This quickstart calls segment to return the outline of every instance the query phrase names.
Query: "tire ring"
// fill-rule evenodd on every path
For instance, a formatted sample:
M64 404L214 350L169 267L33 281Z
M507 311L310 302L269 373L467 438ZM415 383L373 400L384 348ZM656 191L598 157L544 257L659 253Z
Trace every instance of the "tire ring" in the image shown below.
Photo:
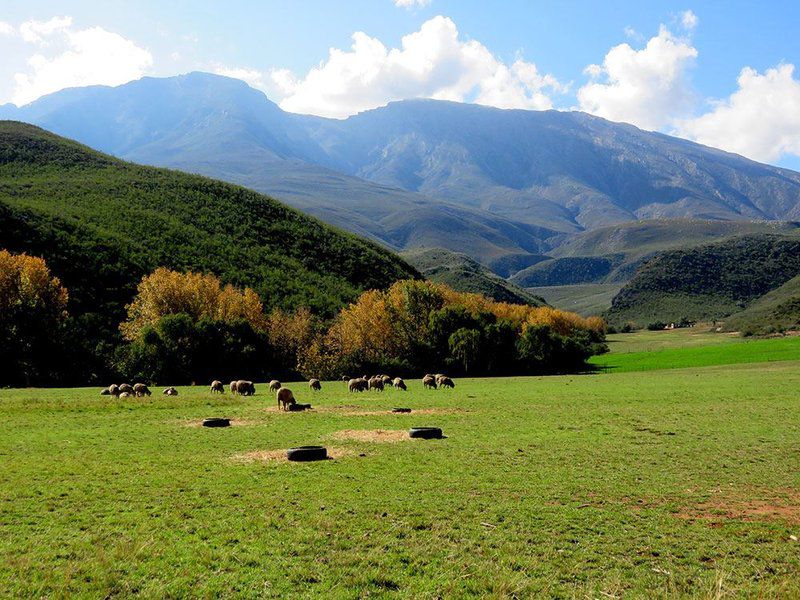
M316 446L302 446L300 447L290 448L286 454L288 460L293 461L313 461L324 460L328 458L326 447Z
M409 429L409 437L413 438L428 439L441 439L443 436L441 428L431 427L417 427Z
M207 418L202 421L202 426L207 427L226 427L230 426L230 419L226 418Z
M393 408L392 411L394 413L408 413L412 412L412 409L408 408Z

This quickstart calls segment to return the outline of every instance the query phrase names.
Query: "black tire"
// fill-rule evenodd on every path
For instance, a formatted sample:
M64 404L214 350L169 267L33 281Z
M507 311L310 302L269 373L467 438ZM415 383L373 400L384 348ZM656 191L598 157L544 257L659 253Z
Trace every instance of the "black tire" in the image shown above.
M327 452L326 448L319 446L302 446L287 450L287 459L291 461L313 461L324 460L328 458Z
M417 427L409 429L409 437L413 438L428 439L439 439L443 437L441 428L431 427Z
M230 419L226 418L208 418L203 420L202 425L205 427L226 427L230 426Z
M408 413L412 412L412 409L408 408L393 408L392 411L394 413Z

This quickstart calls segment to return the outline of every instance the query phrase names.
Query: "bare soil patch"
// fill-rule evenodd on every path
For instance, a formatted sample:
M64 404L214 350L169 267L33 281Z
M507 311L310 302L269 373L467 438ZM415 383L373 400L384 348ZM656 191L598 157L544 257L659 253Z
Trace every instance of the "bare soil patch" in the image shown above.
M235 462L242 463L265 462L290 462L286 456L287 449L278 449L274 450L256 450L235 455L230 458ZM350 449L326 446L329 461L346 457L355 456L365 456L364 453L360 454Z
M348 440L365 442L394 443L411 440L407 430L385 430L381 429L371 430L355 430L349 429L333 433L330 437L339 440Z
M718 493L711 499L686 508L678 512L675 516L682 519L706 521L712 526L718 526L726 520L757 521L781 521L795 525L800 525L800 492L793 490L725 490Z

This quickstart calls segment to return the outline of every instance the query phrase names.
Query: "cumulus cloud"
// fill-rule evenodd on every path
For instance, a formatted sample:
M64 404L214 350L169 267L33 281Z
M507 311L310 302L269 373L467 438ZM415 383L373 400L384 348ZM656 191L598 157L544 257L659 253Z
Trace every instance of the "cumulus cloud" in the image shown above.
M773 161L786 154L800 155L800 81L794 77L794 64L783 64L767 70L763 75L749 67L743 69L738 78L738 89L726 100L714 102L712 110L698 118L682 120L677 123L676 133L704 144L728 150L760 161Z
M0 21L0 35L11 36L15 34L15 30L13 26L6 22Z
M47 21L26 21L19 28L19 33L23 40L38 47L38 51L27 60L28 71L14 74L15 87L11 99L17 106L27 103L43 95L68 87L102 84L118 85L140 77L152 64L152 57L149 52L122 36L99 27L73 29L71 17L55 17Z
M692 10L685 10L681 15L681 23L683 27L687 30L693 30L698 25L699 19Z
M431 0L394 0L394 4L398 7L408 8L421 7L426 6L430 4Z
M349 51L332 48L326 61L299 78L286 69L277 69L270 72L271 79L283 96L280 106L288 111L340 118L383 105L390 101L414 97L474 102L505 108L547 109L552 107L550 94L564 92L566 87L551 75L539 73L536 65L519 58L509 65L498 59L482 44L474 40L462 40L453 21L445 16L437 16L424 23L419 30L402 38L401 47L388 49L380 40L358 31L352 35L353 43Z
M658 35L650 39L642 50L634 50L627 42L614 47L606 54L602 65L589 65L584 71L592 80L578 90L577 95L580 109L615 121L629 122L648 130L659 129L690 110L693 100L693 95L687 80L687 73L698 53L688 40L673 36L666 27L661 26Z

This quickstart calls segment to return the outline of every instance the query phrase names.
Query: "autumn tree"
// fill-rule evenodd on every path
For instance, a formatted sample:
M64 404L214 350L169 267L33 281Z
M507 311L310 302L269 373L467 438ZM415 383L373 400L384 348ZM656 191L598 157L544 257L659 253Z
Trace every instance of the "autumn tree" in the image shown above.
M15 255L0 249L0 385L28 385L36 383L48 383L56 377L58 372L64 370L62 328L67 315L68 292L52 274L43 259L23 254Z

